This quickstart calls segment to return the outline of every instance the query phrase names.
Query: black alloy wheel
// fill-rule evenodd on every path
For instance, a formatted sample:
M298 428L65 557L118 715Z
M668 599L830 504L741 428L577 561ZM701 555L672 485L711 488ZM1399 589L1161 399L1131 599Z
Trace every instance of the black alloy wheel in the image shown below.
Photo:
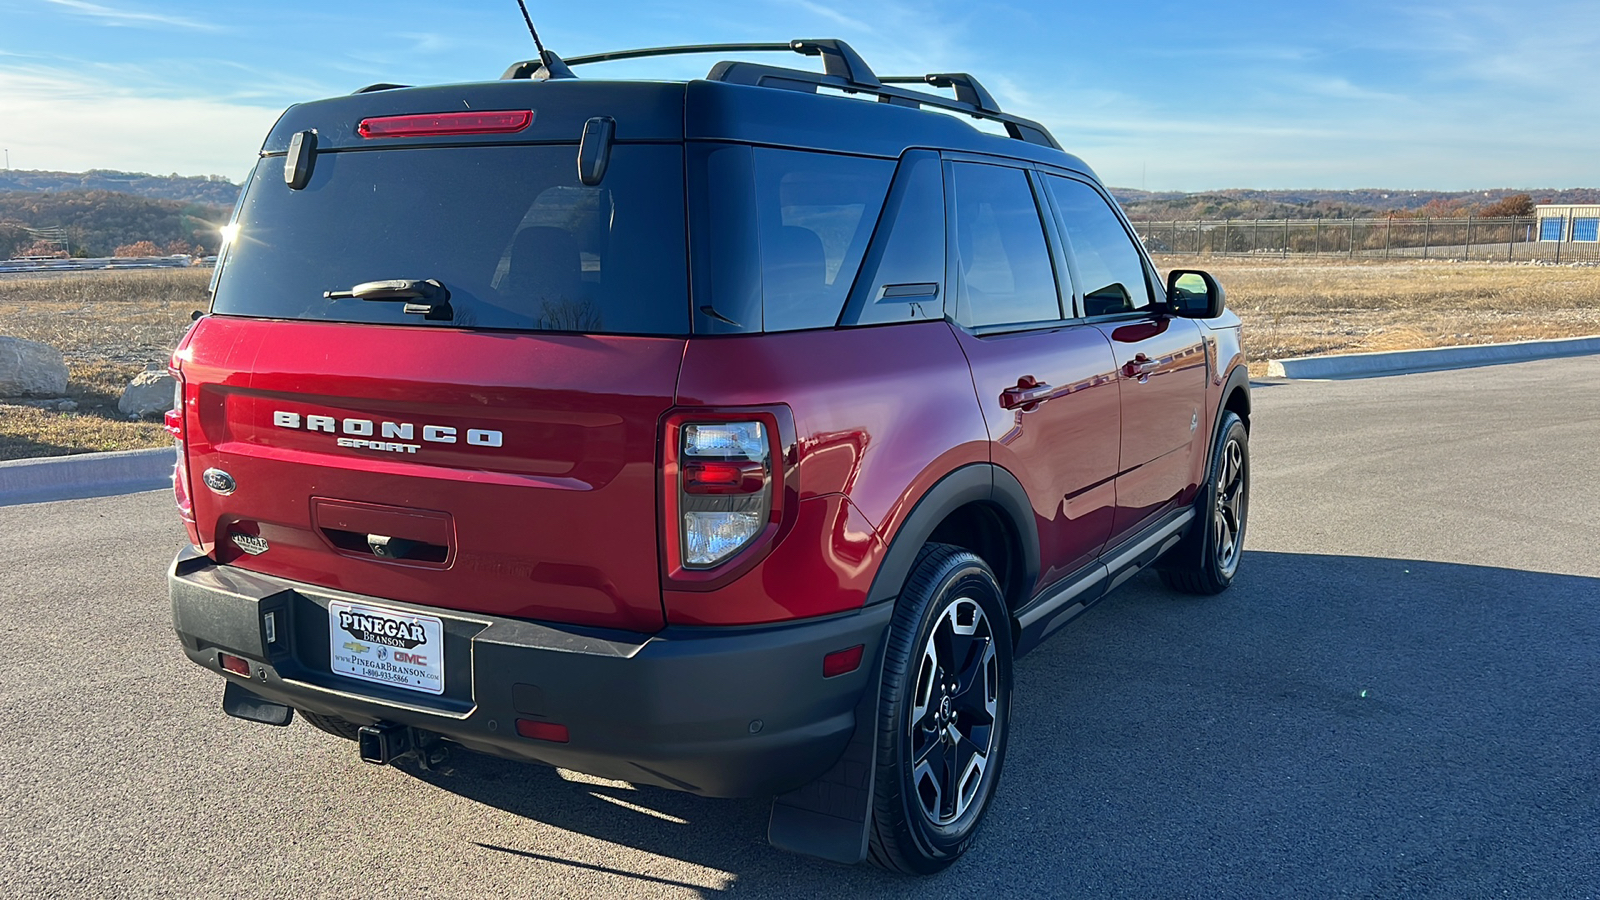
M880 867L904 873L929 874L949 866L969 848L998 783L1005 750L1011 698L1012 641L1009 615L993 572L979 557L951 545L930 544L921 551L898 601L887 644L879 709L877 763L869 857Z
M1194 506L1196 517L1184 539L1157 564L1160 574L1166 586L1184 593L1207 595L1220 593L1230 585L1239 568L1248 519L1250 475L1249 434L1241 418L1233 411L1224 411L1212 449L1208 480L1199 493Z

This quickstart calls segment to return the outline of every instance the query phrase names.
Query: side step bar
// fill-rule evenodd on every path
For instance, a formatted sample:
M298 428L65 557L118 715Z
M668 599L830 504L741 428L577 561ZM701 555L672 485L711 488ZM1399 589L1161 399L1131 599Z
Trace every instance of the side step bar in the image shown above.
M1154 562L1181 540L1185 529L1195 518L1194 508L1187 507L1173 513L1128 541L1112 553L1059 583L1051 592L1038 598L1016 614L1018 634L1015 656L1019 657L1037 646L1051 634L1114 589Z

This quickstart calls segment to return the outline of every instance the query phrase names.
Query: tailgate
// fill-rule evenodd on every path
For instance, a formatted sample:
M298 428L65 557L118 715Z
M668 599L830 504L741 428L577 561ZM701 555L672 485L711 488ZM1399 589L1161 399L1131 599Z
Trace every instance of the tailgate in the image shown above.
M347 323L271 321L213 316L199 322L184 361L195 515L207 549L222 563L337 589L460 611L648 631L663 625L658 569L656 447L659 420L672 402L684 342L682 338L477 332ZM228 473L234 490L224 494L205 486L208 468Z

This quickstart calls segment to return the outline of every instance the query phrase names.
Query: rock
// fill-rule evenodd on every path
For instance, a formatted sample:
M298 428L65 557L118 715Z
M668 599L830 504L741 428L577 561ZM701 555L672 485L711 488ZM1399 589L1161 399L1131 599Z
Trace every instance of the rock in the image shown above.
M68 372L62 353L47 345L9 337L0 337L0 397L39 396L57 396L66 392Z
M124 391L118 403L118 411L131 419L159 416L173 407L175 381L166 371L153 369L142 372L133 379Z
M78 408L78 403L70 399L66 399L57 402L55 408L59 411L67 412L76 411Z

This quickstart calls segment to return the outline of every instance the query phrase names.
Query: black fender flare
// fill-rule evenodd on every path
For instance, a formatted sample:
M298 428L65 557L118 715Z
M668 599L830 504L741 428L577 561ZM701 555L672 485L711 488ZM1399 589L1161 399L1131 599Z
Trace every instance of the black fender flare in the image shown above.
M876 573L866 601L870 605L894 600L908 577L918 552L941 522L959 508L974 503L987 503L1012 528L1011 541L1016 577L1012 577L1007 603L1014 609L1027 601L1040 572L1040 545L1033 506L1021 483L1007 470L991 463L975 463L953 470L930 488L920 499L890 540L890 545Z
M1248 368L1243 364L1237 364L1230 372L1220 394L1214 418L1214 429L1220 425L1222 414L1230 398L1236 390L1242 391L1245 399L1245 413L1244 418L1248 427L1249 415L1251 406Z

